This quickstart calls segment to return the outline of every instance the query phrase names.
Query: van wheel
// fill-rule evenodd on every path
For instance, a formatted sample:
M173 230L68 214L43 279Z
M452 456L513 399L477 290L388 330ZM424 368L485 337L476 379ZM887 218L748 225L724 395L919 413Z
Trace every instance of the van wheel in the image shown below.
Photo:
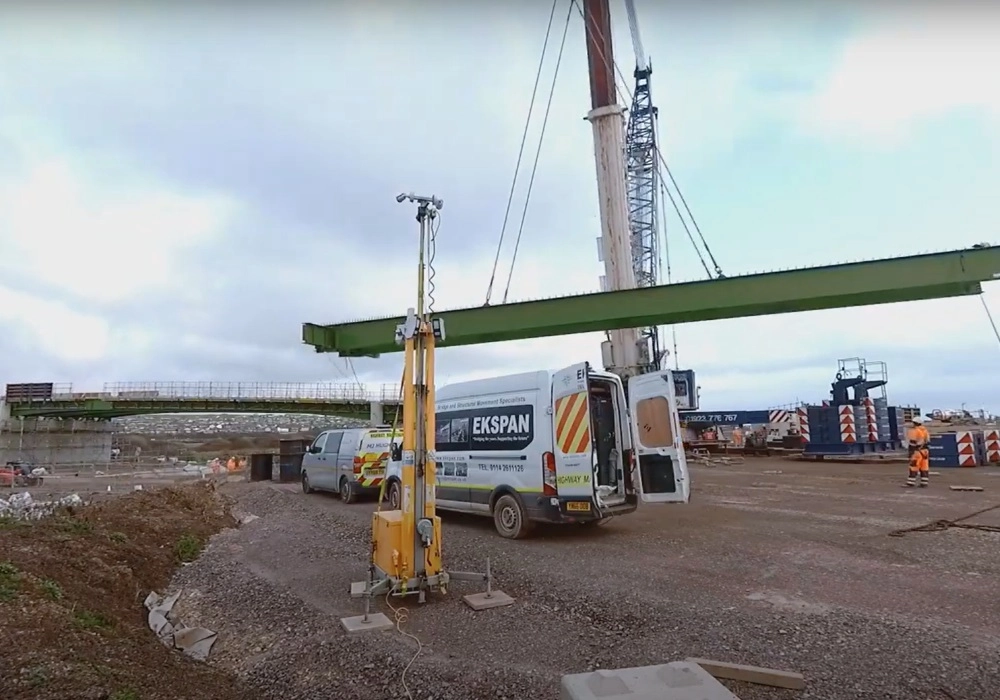
M309 482L307 474L303 471L301 478L301 482L302 490L304 494L310 494L314 492Z
M356 502L358 500L357 491L353 482L347 479L347 477L342 477L340 485L340 495L343 502L349 504Z
M399 481L394 481L390 483L388 490L387 499L388 506L390 510L401 510L401 487Z
M496 530L503 538L518 539L526 537L532 529L532 523L528 520L520 500L511 494L505 494L499 497L493 506L493 515Z

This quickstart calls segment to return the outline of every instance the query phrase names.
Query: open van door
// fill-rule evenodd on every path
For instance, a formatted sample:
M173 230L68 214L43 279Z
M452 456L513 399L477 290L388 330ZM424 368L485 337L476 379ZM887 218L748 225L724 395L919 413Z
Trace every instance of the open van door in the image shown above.
M567 502L567 510L579 510L584 513L589 512L594 494L594 487L592 482L593 454L589 405L588 363L584 362L566 368L553 373L552 382L554 459L556 488L560 499L579 499L579 502Z
M680 429L680 424L674 392L673 372L666 370L635 376L629 379L629 406L639 470L639 488L641 501L654 503L672 502L687 503L690 495L690 482Z

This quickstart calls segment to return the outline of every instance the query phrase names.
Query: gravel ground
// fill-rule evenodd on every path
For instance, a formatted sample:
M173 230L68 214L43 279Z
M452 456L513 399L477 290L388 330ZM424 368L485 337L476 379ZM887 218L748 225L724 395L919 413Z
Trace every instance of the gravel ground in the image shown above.
M808 689L791 691L731 683L729 687L743 700L797 698L857 700L861 698L992 700L1000 686L1000 533L962 529L888 537L889 532L943 518L953 519L1000 502L1000 479L994 470L942 470L927 491L901 489L906 466L822 465L754 458L744 465L694 469L695 500L687 506L650 506L596 530L549 528L522 542L501 540L486 519L445 514L445 561L454 570L481 570L489 556L500 588L517 599L515 606L474 613L461 603L459 595L476 590L465 583L420 607L411 602L404 628L424 644L405 679L414 699L557 698L561 674L659 663L696 656L803 672ZM173 582L187 591L178 608L183 619L221 631L210 662L248 679L262 698L336 698L368 700L406 697L400 674L417 649L417 642L394 631L347 638L337 619L360 613L361 603L348 598L349 582L363 579L372 503L346 506L330 495L305 495L288 485L230 483L224 488L239 510L259 518L215 537L201 559L179 571ZM951 492L948 484L983 484L983 493ZM973 521L1000 526L1000 509Z

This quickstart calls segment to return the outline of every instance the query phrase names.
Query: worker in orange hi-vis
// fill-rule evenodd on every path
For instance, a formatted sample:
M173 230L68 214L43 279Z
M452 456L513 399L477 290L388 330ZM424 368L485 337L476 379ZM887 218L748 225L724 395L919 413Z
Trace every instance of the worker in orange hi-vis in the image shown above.
M912 426L908 432L909 472L907 482L907 487L915 487L919 471L920 487L927 487L929 483L929 453L930 435L919 417L915 417L912 421Z
M735 426L731 434L731 440L734 447L741 448L744 446L744 434L742 428L739 426Z

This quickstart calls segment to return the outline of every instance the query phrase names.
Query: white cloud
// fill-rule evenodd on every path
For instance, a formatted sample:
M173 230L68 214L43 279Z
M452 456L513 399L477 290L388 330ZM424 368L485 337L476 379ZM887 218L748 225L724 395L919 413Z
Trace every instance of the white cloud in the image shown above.
M111 301L124 298L143 289L170 284L181 254L188 246L219 233L235 210L232 202L212 196L189 197L140 182L132 183L125 172L114 186L101 186L105 173L76 164L65 158L32 155L18 173L0 180L0 270L17 270L26 278L64 290L84 300Z
M994 121L1000 120L1000 80L996 74L1000 62L1000 7L983 3L977 6L942 5L936 8L909 6L873 18L870 28L847 42L839 60L801 115L807 129L830 135L855 135L892 145L906 137L911 129L922 121L965 109Z
M10 322L14 333L25 338L30 346L30 352L68 361L83 362L102 358L110 351L111 330L108 321L97 315L81 313L62 303L38 298L29 294L0 285L0 327ZM12 332L9 327L6 332Z

